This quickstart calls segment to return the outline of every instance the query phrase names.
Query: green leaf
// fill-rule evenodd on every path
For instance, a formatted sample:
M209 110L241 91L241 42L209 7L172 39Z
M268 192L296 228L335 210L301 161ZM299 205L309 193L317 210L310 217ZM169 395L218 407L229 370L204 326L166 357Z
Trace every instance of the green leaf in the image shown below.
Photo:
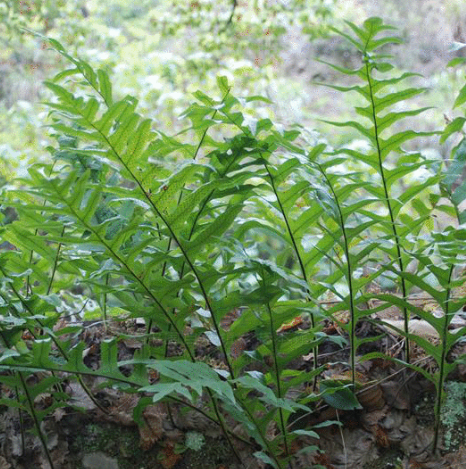
M224 96L225 95L230 92L231 87L228 82L228 80L226 76L217 76L216 81L217 79L217 85Z
M259 459L265 463L270 465L275 469L279 469L279 468L276 462L272 459L265 453L261 451L258 451L252 454Z
M436 132L418 132L410 130L406 130L395 134L385 140L380 138L380 150L382 161L392 151L399 149L401 144L413 139L425 136L431 136L436 134Z
M448 62L447 67L453 67L457 66L466 62L466 58L462 57L456 57Z
M242 204L237 204L226 208L224 212L215 218L213 222L208 223L206 226L202 225L199 226L198 231L200 230L192 240L183 242L183 244L187 253L192 256L198 250L206 246L212 237L219 238L232 224L242 209Z
M322 397L327 404L336 409L343 410L349 410L360 409L362 408L354 394L349 387L350 385L337 381L326 379L321 381L319 386Z
M392 112L388 113L381 118L377 118L377 124L378 132L381 133L392 125L396 122L407 117L410 117L418 115L428 110L433 108L430 107L426 107L408 111L396 112Z
M381 111L385 109L386 107L391 106L397 103L414 97L424 92L424 90L420 88L410 88L387 94L381 97L377 97L375 104L375 111L377 114Z
M464 86L463 86L458 94L457 98L455 100L454 104L453 109L465 103L466 101L466 85Z
M162 375L174 381L178 384L177 391L182 387L186 389L191 388L196 391L199 396L202 394L202 389L206 387L210 389L220 397L234 404L236 402L234 397L233 390L229 383L221 380L220 376L209 366L205 363L200 362L194 363L183 360L169 361L171 360L154 360L144 361L130 360L119 364L145 363L148 367L156 370ZM157 383L140 388L140 392L154 392L158 393L161 388L165 394L167 391L166 386L159 387L165 383ZM186 396L191 395L184 392Z
M464 167L466 163L466 138L463 138L454 150L453 153L453 158L444 174L443 183L448 190L451 191L453 185L458 179L462 173Z
M351 127L356 129L361 134L370 140L374 145L376 144L375 135L373 129L368 129L358 122L354 121L339 122L335 121L321 120L321 121L337 127Z
M457 117L450 122L444 130L442 135L440 139L440 143L445 143L445 142L451 135L460 131L461 131L464 126L465 121L466 123L466 118L462 117Z
M107 106L109 107L113 104L112 95L112 86L107 73L104 70L100 69L97 72L98 79L100 92Z
M184 196L181 202L175 210L166 217L167 222L173 230L177 229L184 223L185 223L188 217L198 205L212 193L218 185L218 181L212 181L201 186L194 191Z

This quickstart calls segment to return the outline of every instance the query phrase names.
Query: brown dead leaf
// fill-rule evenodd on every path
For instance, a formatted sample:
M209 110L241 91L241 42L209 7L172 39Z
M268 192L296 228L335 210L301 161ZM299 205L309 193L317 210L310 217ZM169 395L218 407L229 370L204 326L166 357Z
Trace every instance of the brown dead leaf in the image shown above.
M382 409L378 410L374 410L370 412L363 412L361 415L361 423L368 431L372 427L379 424L386 416L389 409L387 405Z
M409 321L408 327L410 334L414 334L427 340L435 340L439 338L437 330L430 324L424 320L413 319ZM398 335L397 330L404 330L404 320L384 319L383 323L389 327L390 331L396 335Z
M91 399L80 384L76 382L72 382L68 385L68 389L71 396L70 402L74 405L82 408L87 411L91 411L96 409L96 405Z
M395 381L390 381L379 384L382 388L384 394L385 400L389 406L398 409L403 410L407 410L410 408L410 404L409 393L403 392L401 384Z
M177 454L173 451L175 446L172 442L167 442L165 446L162 450L161 453L163 454L163 458L161 461L162 466L166 469L172 469L178 462L182 457L182 455L181 454Z
M375 385L371 385L357 393L357 397L359 402L367 411L378 410L382 409L386 404L381 386L377 384Z
M9 464L3 456L0 456L0 469L11 469L12 466Z
M64 416L68 414L67 413L65 409L61 407L57 407L53 412L52 415L55 421L56 422L57 422L61 421Z
M420 458L428 457L430 453L428 449L433 440L434 433L432 428L428 427L420 426L417 423L416 417L412 416L404 421L404 422L400 427L400 431L404 432L406 436L401 442L400 446L406 455L414 457L418 461L424 461Z
M236 341L235 340L231 346L231 351L230 351L232 358L238 358L246 348L247 344L244 338L240 337Z
M140 443L140 447L145 451L149 450L159 440L161 436L161 431L155 433L152 428L146 425L142 427L139 427Z
M228 331L235 320L240 317L241 313L240 309L235 309L225 315L220 321L220 325L223 330Z
M348 467L346 469L361 469L367 463L377 458L377 449L375 443L375 436L371 433L359 428L354 430L346 428L342 430L343 441L339 432L331 428L327 428L319 431L321 437L317 444L325 453L330 459L330 463L336 466Z
M458 450L457 452L446 455L445 460L447 464L450 464L446 467L448 467L452 469L462 469L466 467L466 448L465 446L461 446Z
M58 440L56 448L52 451L51 455L56 467L63 467L67 459L69 452L68 444L66 440Z
M160 406L149 406L144 409L143 414L145 425L139 428L140 440L140 445L144 451L149 449L158 441L163 437L163 419L165 415Z
M191 411L184 413L179 412L175 417L175 422L178 427L182 429L190 429L199 431L203 432L212 426L212 422L208 418L202 414L198 412L189 410Z
M386 448L390 447L390 440L386 430L380 426L378 425L377 425L373 427L373 432L377 446L384 448Z
M115 422L119 423L126 426L131 426L135 424L133 417L133 410L136 406L139 400L139 396L135 394L124 394L117 400L116 404L109 409L109 414Z

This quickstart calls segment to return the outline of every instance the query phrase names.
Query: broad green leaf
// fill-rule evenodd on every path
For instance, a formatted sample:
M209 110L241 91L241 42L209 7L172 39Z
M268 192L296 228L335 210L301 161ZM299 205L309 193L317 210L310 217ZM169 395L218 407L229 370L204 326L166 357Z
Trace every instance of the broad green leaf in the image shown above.
M466 85L464 86L463 86L458 94L457 99L456 97L455 102L453 108L460 106L466 102Z
M360 409L362 408L354 394L349 388L349 385L336 381L327 379L320 382L320 391L325 402L333 408L341 410L349 410Z

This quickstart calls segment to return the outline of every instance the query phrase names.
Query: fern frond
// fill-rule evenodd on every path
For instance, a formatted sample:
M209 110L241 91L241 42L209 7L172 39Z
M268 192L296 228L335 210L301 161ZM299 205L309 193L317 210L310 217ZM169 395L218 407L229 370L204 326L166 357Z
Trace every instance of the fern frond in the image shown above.
M424 219L416 221L411 217L404 216L401 211L407 212L408 203L415 204L424 187L430 187L432 179L422 187L414 187L405 194L395 197L395 189L405 177L427 164L420 154L406 153L401 149L403 144L416 138L434 135L438 132L418 132L411 130L393 132L392 127L402 119L419 115L429 108L398 111L390 111L390 108L418 95L425 90L418 88L399 88L400 84L415 74L407 73L396 77L382 78L383 74L390 72L393 68L389 61L390 56L377 52L384 45L401 43L401 39L396 36L387 36L379 37L380 33L395 29L384 24L380 18L370 18L360 27L350 22L346 22L356 37L339 31L335 31L350 41L353 46L362 53L362 66L355 71L339 70L341 73L358 76L364 84L340 90L344 92L355 90L368 102L366 106L355 108L356 113L366 119L368 123L353 121L330 123L337 126L354 128L369 141L371 148L370 152L364 152L347 149L340 150L357 161L369 166L379 175L380 187L369 186L366 190L386 206L388 223L382 221L379 227L396 241L394 247L387 251L398 264L400 284L402 296L406 297L408 290L406 278L401 275L409 261L409 256L403 252L403 243L406 237L401 235L410 231L414 234L418 234L429 214L424 214ZM404 308L405 333L408 333L409 312ZM406 341L406 358L409 362L409 341ZM402 156L394 161L390 161L394 152ZM365 215L375 220L374 216L366 210ZM380 94L387 87L391 88L388 93ZM390 131L390 135L385 138L381 135ZM396 91L391 90L396 85Z

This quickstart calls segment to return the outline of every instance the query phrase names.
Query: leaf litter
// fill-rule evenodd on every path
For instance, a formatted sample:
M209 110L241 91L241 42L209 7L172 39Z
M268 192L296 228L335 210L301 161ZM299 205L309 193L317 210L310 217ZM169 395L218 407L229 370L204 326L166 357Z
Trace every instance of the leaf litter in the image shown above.
M219 427L199 413L176 404L157 403L145 407L136 422L137 407L141 396L104 386L104 379L90 376L85 380L106 412L102 412L74 380L65 381L65 391L70 397L69 406L56 408L42 423L41 430L47 437L47 445L56 469L76 469L92 467L135 467L177 469L201 467L234 469L238 467L224 441ZM290 467L294 469L310 468L319 464L326 468L344 469L409 468L461 468L466 464L466 448L460 444L453 448L441 447L440 455L433 456L429 450L433 436L433 406L434 386L418 373L400 368L389 360L376 358L357 365L359 410L336 409L321 401L312 414L292 418L294 428L305 429L312 427L320 438L301 436L293 444L294 457ZM3 408L0 417L0 469L29 468L32 460L36 468L49 468L38 438L29 431L33 426L26 415L20 419L17 410ZM119 344L118 361L129 360L141 345L134 322L127 321L113 324L106 331L100 323L83 329L82 338L88 346L84 353L87 366L98 370L100 342L110 336L131 337L122 339ZM327 360L322 380L344 380L349 378L346 365L341 364L347 357L347 351L336 346L334 341L327 340L321 345L320 361ZM385 336L369 346L388 355L400 353L402 337L385 325ZM196 467L194 451L185 446L186 436L191 430L207 437L206 446L198 452L204 456ZM197 360L208 360L212 367L221 367L221 353L213 354L209 341L198 340ZM269 466L253 456L253 448L238 441L237 446L245 467L264 468ZM236 357L257 347L258 340L250 333L242 337L232 351ZM379 335L381 326L371 324L359 331L365 336ZM309 366L309 356L304 355L292 367L305 372ZM434 366L429 358L418 349L417 363L425 367ZM288 327L282 327L281 334L294 327L305 329L310 326L304 320L296 320ZM247 439L247 434L236 421L227 416L236 433ZM36 398L37 408L46 405L51 396L44 393ZM460 366L453 379L466 382L466 374ZM206 451L208 447L218 450L206 467ZM227 330L239 313L234 313L222 326ZM334 326L326 329L336 335L343 334L336 322ZM457 356L465 353L464 347L457 345L451 353ZM397 323L396 315L391 314L392 319L382 318L389 326ZM92 443L89 449L81 439L84 434ZM341 423L328 426L318 427L328 421ZM2 384L2 394L13 392ZM177 347L171 347L171 353L177 355ZM426 334L426 338L437 340L432 334ZM307 390L298 389L289 392L301 393ZM460 424L466 426L466 417Z

